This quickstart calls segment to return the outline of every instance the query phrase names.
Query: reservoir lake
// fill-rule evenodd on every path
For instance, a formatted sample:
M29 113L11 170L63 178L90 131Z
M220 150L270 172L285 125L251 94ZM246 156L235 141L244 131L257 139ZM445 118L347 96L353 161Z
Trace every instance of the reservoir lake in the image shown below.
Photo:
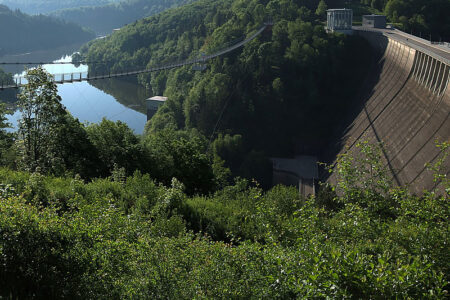
M146 91L142 86L137 84L136 79L132 77L127 80L109 79L87 82L76 82L72 83L58 84L58 93L62 99L62 103L69 112L82 123L98 123L104 118L113 121L121 121L127 124L137 134L142 134L146 122L145 107L145 99L150 97L150 92ZM38 62L42 61L67 62L71 62L71 54L78 49L76 45L72 47L59 49L51 51L44 51L19 55L12 55L0 57L0 62ZM72 64L46 64L42 67L52 74L56 74L76 72L88 72L88 66L82 65L77 67ZM33 65L4 65L0 67L6 72L17 75L24 74L25 67L32 68L37 66ZM19 110L15 110L12 115L7 115L8 122L16 129L20 115ZM0 99L2 99L2 91L0 91Z

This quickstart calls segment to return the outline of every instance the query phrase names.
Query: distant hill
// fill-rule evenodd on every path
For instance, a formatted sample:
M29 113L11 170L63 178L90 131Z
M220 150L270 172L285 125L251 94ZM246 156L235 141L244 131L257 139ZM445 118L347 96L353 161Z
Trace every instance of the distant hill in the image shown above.
M4 5L0 5L0 55L26 52L45 49L83 42L85 42L96 36L92 33L75 24L63 21L50 17L41 15L35 16L31 16L18 11L13 11Z
M112 3L101 6L87 6L56 11L51 15L62 19L79 24L84 27L87 27L93 30L100 35L110 33L113 29L122 27L139 19L159 13L169 8L180 6L195 1L193 0L126 0L116 3Z
M19 9L24 12L30 14L44 14L55 10L83 6L104 5L110 3L120 1L118 0L0 0L0 4L6 5L7 6L14 10Z

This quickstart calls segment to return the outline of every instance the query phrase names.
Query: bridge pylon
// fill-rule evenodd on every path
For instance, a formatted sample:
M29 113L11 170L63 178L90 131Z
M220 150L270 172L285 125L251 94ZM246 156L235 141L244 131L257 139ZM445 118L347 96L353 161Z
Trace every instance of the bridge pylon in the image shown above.
M271 27L274 25L274 22L272 17L268 17L264 22L264 26Z

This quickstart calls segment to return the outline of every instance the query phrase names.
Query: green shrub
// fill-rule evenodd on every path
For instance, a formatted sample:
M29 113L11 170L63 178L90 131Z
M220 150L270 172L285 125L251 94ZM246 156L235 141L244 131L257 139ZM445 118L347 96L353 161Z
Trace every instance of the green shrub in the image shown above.
M367 169L356 171L348 164L336 169L360 173L361 181L340 182L335 193L326 194L327 199L300 198L295 189L279 186L266 192L242 179L210 196L186 197L183 185L174 178L170 187L155 184L149 177L138 172L123 180L100 179L86 184L76 178L57 178L0 169L2 184L0 191L0 296L18 298L172 298L182 299L203 298L253 298L280 299L293 298L446 299L449 287L449 209L448 194L426 193L421 197L409 195L403 188L390 188L374 198L375 191L385 184L367 173ZM386 199L384 206L369 203L370 199ZM339 208L327 210L332 195L332 203L339 203ZM351 160L348 155L343 162L356 162L364 156ZM437 176L441 183L447 185L445 178ZM342 172L342 178L352 179ZM369 191L358 191L371 186Z

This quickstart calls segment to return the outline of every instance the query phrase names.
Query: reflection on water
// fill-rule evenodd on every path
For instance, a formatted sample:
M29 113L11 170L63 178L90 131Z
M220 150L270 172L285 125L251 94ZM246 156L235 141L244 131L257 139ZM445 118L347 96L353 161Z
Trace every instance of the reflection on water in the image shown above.
M138 134L142 133L146 122L145 107L145 99L150 96L143 87L132 81L123 81L115 79L107 79L89 82L78 82L63 84L58 84L58 93L62 99L62 103L74 117L78 118L81 122L98 123L104 118L114 121L123 121ZM77 67L71 64L64 65L44 65L43 67L52 74L57 74L75 72L86 72L88 67L84 65ZM7 61L4 57L0 58L2 62L22 61L26 62L33 61L54 61L55 57L45 57L40 52L38 57L31 57L32 54L25 55L19 60L13 60L14 57L8 56ZM13 72L18 75L23 73L23 66L10 65L5 68L7 72ZM17 110L14 114L8 116L8 120L16 129L20 114ZM70 62L72 58L64 53L58 61ZM2 97L2 93L0 90L0 100Z
M11 55L0 56L0 62L19 62L23 63L34 62L46 62L53 61L62 57L69 56L80 48L82 44L76 44L43 51L37 51L30 53ZM31 65L2 65L1 67L5 72L15 74L24 72L25 66L29 68L36 67L36 65L29 64Z
M88 71L88 66L86 65L79 65L77 68L75 65L71 64L44 64L43 66L45 70L51 74L77 73L84 73ZM65 55L60 58L60 59L53 61L55 62L68 63L72 61L71 55ZM15 77L19 77L21 76L23 77L26 73L25 69L20 73L15 73Z
M90 81L90 84L115 98L119 102L126 106L131 108L144 114L146 114L146 105L145 100L152 96L151 92L146 89L141 85L138 84L135 76L128 79L135 79L133 80L108 79L100 80Z

